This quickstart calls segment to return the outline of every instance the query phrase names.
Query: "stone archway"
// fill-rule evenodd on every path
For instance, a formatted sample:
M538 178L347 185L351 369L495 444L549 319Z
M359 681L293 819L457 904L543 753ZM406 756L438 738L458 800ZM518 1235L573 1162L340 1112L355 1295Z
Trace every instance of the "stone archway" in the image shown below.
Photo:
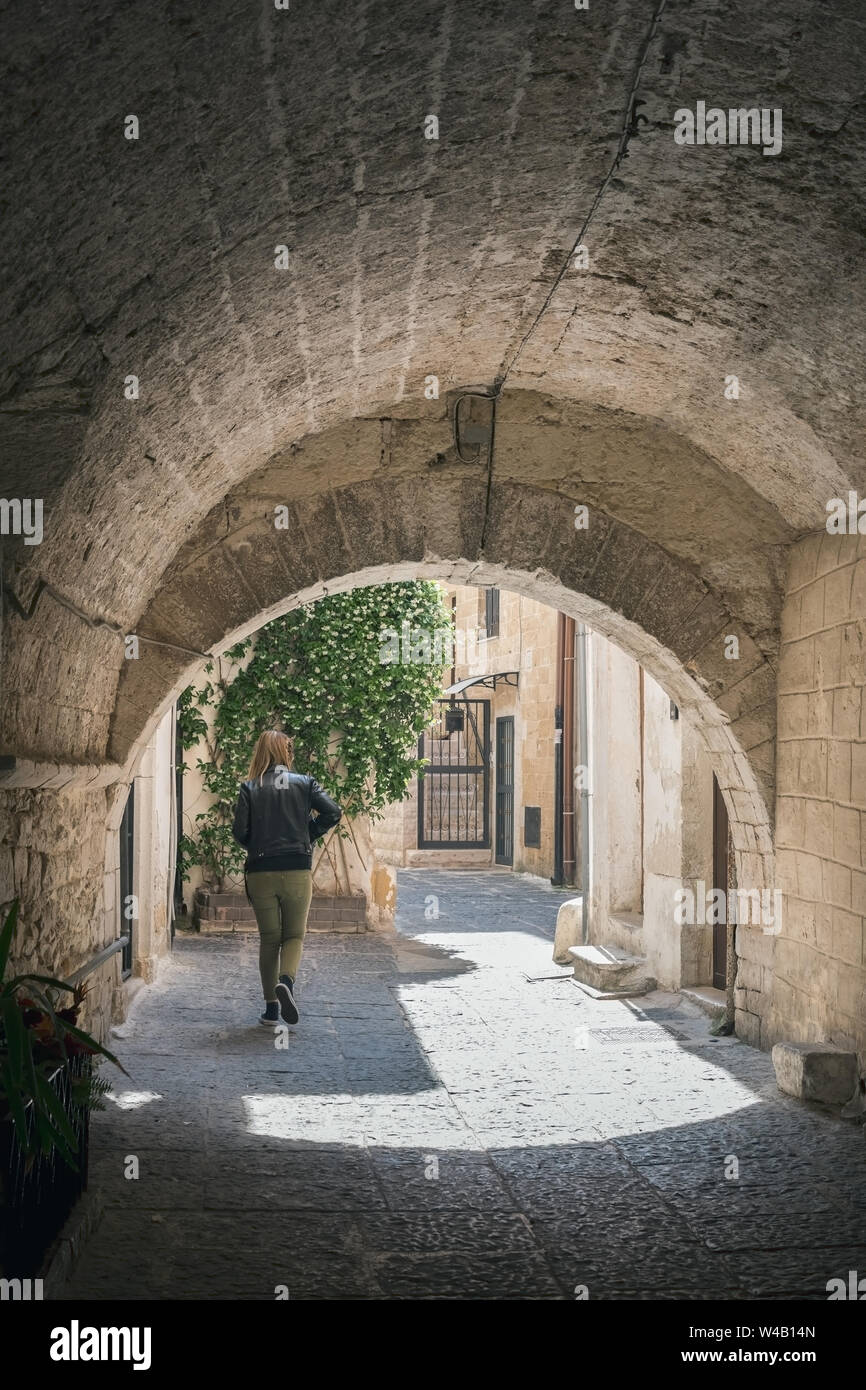
M122 664L108 747L109 760L128 769L162 711L205 656L219 653L261 624L296 605L356 584L420 575L466 583L495 584L538 599L587 622L637 659L682 706L692 711L703 727L729 807L742 880L759 887L773 883L771 819L774 721L774 675L765 656L698 574L623 524L592 508L587 531L574 530L574 500L548 490L509 483L489 487L484 479L441 471L433 488L419 479L372 480L297 501L288 508L288 528L279 530L255 497L247 498L230 527L174 571L164 589L145 612L137 629L142 657ZM725 660L725 639L735 634L740 642L740 662Z
M111 727L109 757L122 783L129 779L159 718L203 664L270 619L321 596L365 584L419 576L512 589L582 619L638 660L694 719L706 743L729 809L739 886L745 890L774 888L773 839L765 767L773 765L773 672L753 643L751 665L744 675L723 657L725 639L742 630L704 582L689 568L601 512L591 512L588 531L575 532L573 501L547 490L510 484L488 488L483 480L443 471L435 489L423 489L416 479L365 482L296 502L278 530L255 496L229 508L235 522L175 573L139 623L140 656L123 664ZM759 970L771 959L773 942L758 930L741 930L740 954ZM115 837L109 832L106 844L106 884L114 874ZM749 1019L769 1011L751 993ZM338 538L325 548L314 543L319 533ZM753 738L752 750L743 747L742 736Z
M798 13L754 17L754 51L784 55L762 74L765 98L799 134L778 162L751 150L682 149L673 142L673 111L719 81L717 58L737 38L729 12L695 7L650 14L630 0L549 20L525 4L492 30L483 4L357 6L346 23L263 4L254 22L228 0L213 0L206 25L170 5L155 15L110 1L60 17L31 44L28 16L10 21L11 132L19 190L8 224L9 365L0 384L7 496L38 490L47 511L44 543L4 549L3 701L4 878L41 910L42 944L53 961L64 959L63 903L72 900L82 942L101 898L91 839L106 819L107 789L128 774L151 718L204 653L281 605L359 576L415 572L498 578L587 619L639 658L682 703L698 711L726 793L744 882L772 883L776 681L786 563L797 538L824 525L826 498L863 485L863 396L851 344L863 291L849 274L862 238L854 211L860 145L833 136L855 119L857 81L851 0L837 23ZM454 452L445 399L472 381L501 391L489 466L462 464ZM131 71L140 75L140 141L121 134ZM425 141L418 92L437 100L442 139ZM732 65L730 100L752 102L753 71ZM288 506L295 546L290 556L272 524L275 505ZM785 762L786 817L809 759ZM583 538L573 529L573 506L588 505L594 522ZM125 634L139 633L146 657L125 661ZM726 661L724 637L739 640L737 663ZM395 31L402 35L398 68L388 61ZM315 93L297 77L315 67ZM48 79L52 102L33 101Z
M774 593L770 571L755 570L747 592L720 594L676 538L660 545L594 500L606 490L577 478L557 487L542 487L480 467L458 465L445 449L426 459L395 451L391 460L354 456L355 472L371 473L339 486L321 486L341 470L332 464L340 436L312 441L290 458L245 481L208 515L164 571L159 588L134 625L139 655L125 660L126 642L119 624L94 626L47 600L36 616L44 643L51 624L76 628L79 647L67 669L47 669L45 697L52 679L72 684L92 667L93 646L103 652L103 665L84 684L100 685L102 704L89 711L106 729L101 760L82 764L20 759L6 777L22 786L79 788L86 802L106 794L95 789L129 780L156 721L208 655L217 654L268 619L336 589L418 575L511 588L588 622L642 664L682 707L691 711L702 731L729 809L740 887L762 889L774 886L772 819L775 756ZM116 895L112 837L102 875L104 910L113 911ZM763 967L771 942L750 931L744 950L752 943ZM734 636L739 644L738 661L726 660L726 641ZM575 507L587 505L587 529L575 528ZM743 622L724 598L743 606L752 621ZM110 825L118 815L117 789L112 787ZM376 421L371 438L380 444L383 427ZM312 475L318 491L298 485Z

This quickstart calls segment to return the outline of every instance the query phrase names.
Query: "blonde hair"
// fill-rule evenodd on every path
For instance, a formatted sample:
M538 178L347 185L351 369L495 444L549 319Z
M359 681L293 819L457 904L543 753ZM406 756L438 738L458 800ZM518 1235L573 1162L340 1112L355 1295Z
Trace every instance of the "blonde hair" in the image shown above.
M294 755L294 743L291 737L278 730L266 730L259 736L253 754L249 771L249 779L262 778L266 770L275 765L284 766L288 769L292 767Z

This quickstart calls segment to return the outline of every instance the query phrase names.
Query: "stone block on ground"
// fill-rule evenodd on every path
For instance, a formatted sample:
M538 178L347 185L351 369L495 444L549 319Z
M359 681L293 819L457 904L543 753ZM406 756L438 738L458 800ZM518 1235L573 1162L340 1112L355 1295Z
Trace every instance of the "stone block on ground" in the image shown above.
M785 1043L776 1043L772 1051L772 1059L779 1088L785 1093L802 1100L818 1101L835 1105L845 1105L854 1096L858 1083L857 1055L828 1044Z
M603 994L638 994L647 992L655 987L655 980L646 973L646 958L631 955L616 947L589 945L568 947L567 955L574 965L574 978L581 986Z
M583 937L583 900L580 895L567 900L561 904L557 913L553 957L554 961L560 964L572 964L568 949L581 944Z

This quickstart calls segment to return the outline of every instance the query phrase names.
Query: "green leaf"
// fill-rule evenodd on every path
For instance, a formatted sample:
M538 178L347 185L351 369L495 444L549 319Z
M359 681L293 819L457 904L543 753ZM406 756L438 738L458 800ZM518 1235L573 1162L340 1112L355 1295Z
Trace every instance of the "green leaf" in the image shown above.
M7 983L11 987L16 989L36 983L44 984L70 993L74 992L74 987L67 982L53 977L29 973L14 977ZM42 991L36 991L44 997Z

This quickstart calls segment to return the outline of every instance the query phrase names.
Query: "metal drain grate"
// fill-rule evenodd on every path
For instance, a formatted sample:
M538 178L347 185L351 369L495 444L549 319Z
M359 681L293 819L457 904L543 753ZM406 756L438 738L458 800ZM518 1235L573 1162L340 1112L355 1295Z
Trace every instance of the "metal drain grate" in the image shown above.
M620 1045L632 1043L660 1043L672 1041L687 1041L688 1035L666 1025L647 1024L628 1027L617 1027L605 1029L591 1029L592 1038L605 1045Z

